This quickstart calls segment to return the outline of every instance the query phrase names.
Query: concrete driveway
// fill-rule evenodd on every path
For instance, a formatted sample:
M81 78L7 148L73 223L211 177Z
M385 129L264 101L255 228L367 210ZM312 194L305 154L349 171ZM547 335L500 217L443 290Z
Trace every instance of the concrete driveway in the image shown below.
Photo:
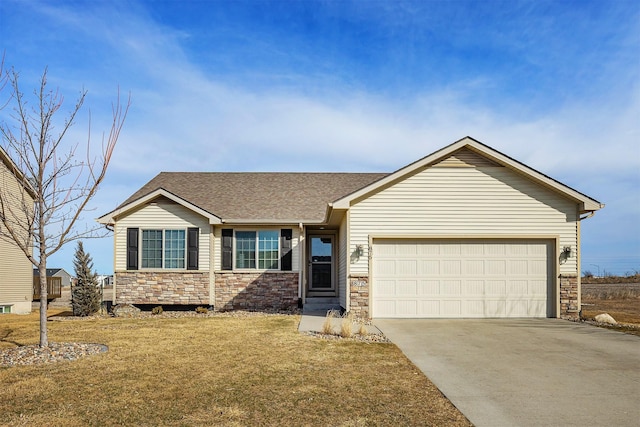
M373 322L476 426L640 426L640 337L556 319L444 320L415 320L377 319Z

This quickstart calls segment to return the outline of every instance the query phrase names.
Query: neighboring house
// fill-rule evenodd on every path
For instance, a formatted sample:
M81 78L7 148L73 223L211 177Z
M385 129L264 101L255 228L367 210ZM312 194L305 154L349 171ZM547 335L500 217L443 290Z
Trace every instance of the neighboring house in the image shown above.
M115 261L114 303L211 305L217 310L248 309L285 309L319 301L336 303L359 317L550 317L577 318L580 310L580 222L605 205L471 138L466 137L390 174L334 173L160 173L116 209L97 220L114 229Z
M0 220L0 313L17 313L22 314L31 312L32 296L32 265L23 252L13 242L4 224ZM5 215L10 220L14 218L18 219L25 214L25 209L33 209L34 193L17 167L4 150L0 146L0 215ZM25 232L19 237L28 242L29 234Z
M98 286L103 287L112 286L113 284L113 275L98 275L97 278Z
M59 277L61 280L61 286L67 288L71 286L71 280L72 278L70 274L66 272L63 268L47 268L46 273L47 277ZM33 272L34 277L39 277L39 270L34 267Z

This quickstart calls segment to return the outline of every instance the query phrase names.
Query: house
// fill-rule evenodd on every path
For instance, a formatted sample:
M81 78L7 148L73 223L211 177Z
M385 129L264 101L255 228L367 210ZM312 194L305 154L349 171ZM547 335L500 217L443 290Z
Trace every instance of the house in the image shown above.
M49 302L55 299L62 297L62 289L65 287L69 289L73 278L62 268L46 268L47 288L47 299ZM38 268L33 268L33 300L40 300L40 283L39 279L40 275Z
M61 280L61 286L68 288L71 286L71 282L72 276L62 268L47 268L46 271L47 278L54 277L59 277ZM34 267L33 272L34 277L39 277L39 270Z
M98 275L97 278L98 286L102 287L102 288L110 286L114 285L113 284L113 275Z
M13 242L6 224L0 218L0 313L15 313L22 314L31 312L32 296L32 265L20 248ZM5 219L10 224L20 220L25 215L25 211L33 208L34 192L19 169L1 146L0 149L0 217ZM17 232L19 238L23 239L27 247L31 246L29 242L30 236L28 232ZM20 227L11 227L15 230Z
M114 210L97 220L114 230L115 262L114 303L211 305L217 310L250 309L286 309L318 301L335 303L357 316L386 318L545 317L577 318L580 310L580 222L603 207L601 203L473 139L468 136L390 174L341 173L160 173Z

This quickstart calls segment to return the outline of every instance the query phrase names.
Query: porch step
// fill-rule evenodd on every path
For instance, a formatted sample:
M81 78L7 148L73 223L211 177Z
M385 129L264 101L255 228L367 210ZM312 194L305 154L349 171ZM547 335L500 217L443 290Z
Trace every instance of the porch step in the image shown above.
M308 297L303 307L303 312L322 311L327 311L333 309L339 310L341 308L340 306L339 299L334 297Z

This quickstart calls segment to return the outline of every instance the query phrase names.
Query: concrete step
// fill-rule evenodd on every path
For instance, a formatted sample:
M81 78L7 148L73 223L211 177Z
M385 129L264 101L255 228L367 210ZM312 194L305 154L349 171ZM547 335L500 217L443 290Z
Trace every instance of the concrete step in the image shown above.
M327 311L333 309L339 310L340 306L339 299L334 297L308 297L303 307L303 312L308 312Z

